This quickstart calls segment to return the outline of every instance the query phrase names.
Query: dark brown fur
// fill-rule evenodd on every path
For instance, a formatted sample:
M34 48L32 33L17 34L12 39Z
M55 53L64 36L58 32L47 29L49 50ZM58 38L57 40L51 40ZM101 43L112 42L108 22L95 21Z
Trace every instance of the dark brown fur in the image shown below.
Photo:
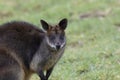
M22 68L21 67L22 65L21 64L16 57L16 56L13 55L14 53L10 51L9 50L4 48L0 48L0 80L24 80L24 73Z
M63 54L64 48L63 48L61 53L61 50L56 52L50 50L48 46L46 46L45 37L48 34L51 34L52 31L56 33L62 33L65 31L58 27L49 29L49 31L47 31L47 34L42 30L37 28L36 26L26 22L16 22L16 21L14 22L6 23L0 26L0 80L29 80L30 77L32 73L36 73L40 76L41 80L48 80L48 78L50 75L52 71L54 66L61 56ZM44 71L46 71L46 75L43 74ZM39 58L42 61L38 61ZM58 54L55 54L56 53Z
M43 38L39 35L43 35L45 33L42 30L38 29L33 25L25 22L12 22L10 23L4 24L0 26L0 46L3 47L4 47L16 53L13 54L16 54L18 59L19 59L21 63L21 59L22 61L22 65L23 63L22 67L25 71L24 70L25 77L28 77L30 73L34 71L30 71L29 67L30 61L31 61L33 56L37 50L40 44L40 40L41 42ZM7 60L6 63L9 63L9 60ZM4 50L10 53L11 55L11 52L10 52L6 50ZM18 64L20 63L16 63L16 65ZM13 64L12 64L13 66L15 65ZM1 72L0 72L1 74L3 73ZM6 54L5 51L4 53ZM13 59L15 62L14 58ZM15 66L14 68L16 69ZM16 78L15 80L17 80Z

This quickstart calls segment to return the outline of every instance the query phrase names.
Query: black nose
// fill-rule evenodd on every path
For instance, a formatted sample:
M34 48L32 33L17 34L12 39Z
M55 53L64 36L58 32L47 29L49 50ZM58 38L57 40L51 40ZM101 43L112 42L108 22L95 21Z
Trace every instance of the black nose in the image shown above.
M56 49L59 50L60 49L60 45L56 45Z

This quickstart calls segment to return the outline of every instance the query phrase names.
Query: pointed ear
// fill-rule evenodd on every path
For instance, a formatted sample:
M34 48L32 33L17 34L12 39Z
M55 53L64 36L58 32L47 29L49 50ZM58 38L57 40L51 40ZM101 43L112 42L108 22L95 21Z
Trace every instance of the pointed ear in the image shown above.
M49 28L49 26L47 22L43 20L40 20L42 27L44 30L48 30Z
M65 30L67 26L67 19L65 18L61 20L58 25L59 25L62 30Z

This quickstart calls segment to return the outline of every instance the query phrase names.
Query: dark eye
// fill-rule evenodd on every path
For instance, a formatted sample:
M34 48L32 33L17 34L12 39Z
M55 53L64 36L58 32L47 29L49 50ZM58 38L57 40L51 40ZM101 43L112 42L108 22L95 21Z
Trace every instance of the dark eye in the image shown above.
M50 38L49 36L50 40L54 40L55 38L55 36L50 36Z
M60 35L60 39L63 40L64 39L64 35Z

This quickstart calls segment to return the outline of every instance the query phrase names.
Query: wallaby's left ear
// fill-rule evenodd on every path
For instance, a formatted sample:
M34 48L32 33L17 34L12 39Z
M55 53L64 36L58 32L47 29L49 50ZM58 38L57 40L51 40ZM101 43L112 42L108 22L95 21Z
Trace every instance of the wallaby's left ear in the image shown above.
M49 28L49 26L47 22L43 20L40 20L41 24L43 29L47 31Z
M66 18L62 19L59 23L60 28L63 30L65 30L67 26L67 22L68 22Z

